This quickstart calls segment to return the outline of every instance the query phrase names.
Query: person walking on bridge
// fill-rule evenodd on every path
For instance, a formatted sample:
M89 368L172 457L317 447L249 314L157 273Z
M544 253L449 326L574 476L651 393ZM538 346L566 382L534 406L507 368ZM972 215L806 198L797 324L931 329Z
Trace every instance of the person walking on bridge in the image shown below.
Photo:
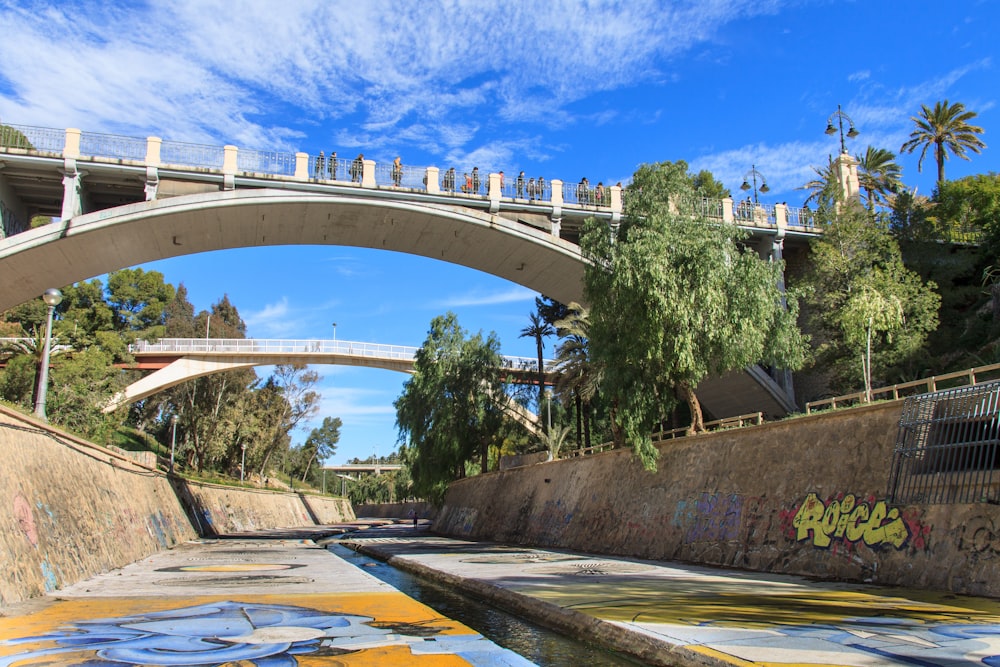
M474 167L472 173L472 181L471 186L474 193L478 194L480 190L480 179L478 167Z
M321 150L316 158L315 163L315 178L319 179L322 178L325 172L325 165L324 152Z
M391 175L394 186L400 187L403 173L403 169L401 163L401 157L397 156L393 161Z
M359 153L358 157L353 160L350 171L352 182L361 182L363 171L363 166L364 158L363 153Z
M524 198L524 191L525 185L524 172L522 169L516 179L515 186L516 184L516 196L519 200Z

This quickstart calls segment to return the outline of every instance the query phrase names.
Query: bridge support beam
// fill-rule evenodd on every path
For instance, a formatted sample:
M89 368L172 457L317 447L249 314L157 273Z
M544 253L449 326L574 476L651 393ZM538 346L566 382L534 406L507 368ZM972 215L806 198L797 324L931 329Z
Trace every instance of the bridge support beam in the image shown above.
M116 394L101 411L108 414L121 407L188 380L218 372L260 365L260 362L250 362L231 359L193 358L183 357L130 385L123 391Z

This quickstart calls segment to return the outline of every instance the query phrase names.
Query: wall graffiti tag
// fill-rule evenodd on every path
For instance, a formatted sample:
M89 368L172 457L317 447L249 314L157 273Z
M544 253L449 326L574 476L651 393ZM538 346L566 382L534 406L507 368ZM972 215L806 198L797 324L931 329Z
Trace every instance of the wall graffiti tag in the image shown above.
M811 540L814 546L827 549L835 539L853 545L860 543L872 548L889 545L901 550L910 539L911 530L897 508L889 508L884 500L876 501L872 498L861 502L852 494L848 494L839 499L831 498L825 503L814 493L809 493L796 512L792 521L796 541Z
M691 543L707 541L726 541L736 539L739 535L744 498L737 494L718 494L705 492L695 500L678 502L672 523L683 530L685 543Z

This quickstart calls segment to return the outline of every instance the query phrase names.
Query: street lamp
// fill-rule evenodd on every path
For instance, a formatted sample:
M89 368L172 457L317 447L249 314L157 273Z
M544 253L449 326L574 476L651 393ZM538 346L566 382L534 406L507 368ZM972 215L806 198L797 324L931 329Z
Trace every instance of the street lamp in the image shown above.
M333 341L336 342L336 333L337 323L335 322L332 324L333 328Z
M829 117L827 126L824 134L831 135L837 132L837 128L833 124L833 119L837 118L838 122L840 138L841 153L846 153L845 139L845 134L843 128L843 122L846 117L849 124L849 130L846 135L848 138L855 138L859 133L856 129L852 119L845 113L841 109L841 105L838 104L838 109Z
M170 419L172 427L171 448L170 459L169 472L173 474L175 459L175 451L176 433L177 423L179 418L177 414L173 414Z
M753 197L754 205L758 204L758 192L765 194L771 189L767 186L765 177L757 170L753 164L751 170L747 172L744 176L743 182L739 188L743 191L751 190L751 185L747 178L752 178ZM757 182L759 176L761 184L758 189Z
M545 394L547 401L547 421L548 431L551 435L552 428L551 411L552 391L546 388Z
M43 293L42 298L47 306L47 319L41 364L38 381L34 411L35 415L41 419L47 421L46 412L46 401L51 341L51 332L55 307L62 301L62 293L58 289L50 288Z
M241 485L244 481L245 459L246 447L246 443L241 443L242 454L241 463L241 470L240 468L241 475L241 479L240 477Z

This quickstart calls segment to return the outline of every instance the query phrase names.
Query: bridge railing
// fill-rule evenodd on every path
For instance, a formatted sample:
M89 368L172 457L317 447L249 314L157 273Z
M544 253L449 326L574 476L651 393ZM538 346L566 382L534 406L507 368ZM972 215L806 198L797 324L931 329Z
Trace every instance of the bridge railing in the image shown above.
M149 167L167 166L174 169L219 170L227 176L241 174L264 176L272 175L304 181L309 179L362 183L362 173L374 167L373 171L365 174L364 187L394 186L392 164L367 161L363 169L354 167L356 159L327 156L320 162L317 154L245 149L161 140L155 137L143 139L107 134L45 128L23 125L0 125L0 151L23 150L29 154L43 154L80 159L109 158L129 161ZM465 170L455 172L454 188L448 187L445 169L404 164L399 186L418 192L433 192L457 196L542 202L551 202L557 197L570 208L588 209L619 214L627 199L627 192L615 186L605 186L605 196L598 200L596 187L581 187L581 183L527 177L520 188L515 175L507 178L499 191L490 189L490 173L481 171L479 193L470 193L463 191ZM779 229L784 227L815 232L809 210L736 201L728 198L722 200L702 199L695 208L708 217L748 227ZM425 179L437 170L437 182L431 188ZM559 184L554 193L553 180Z
M245 149L237 152L237 169L242 172L288 176L294 176L296 168L296 157L294 153L275 151L268 151Z
M161 162L168 165L198 167L214 169L222 169L224 161L225 149L221 147L200 144L170 141L163 141L161 149Z
M99 157L134 160L144 160L146 156L147 143L145 139L134 138L108 134L87 132L81 134L80 150L81 154Z
M61 155L65 146L66 134L64 130L23 125L5 125L0 127L0 145L19 149L30 150L47 153L56 153Z
M221 353L244 354L325 354L407 361L414 361L418 347L341 340L307 339L224 339L202 338L162 338L153 342L140 340L130 345L128 350L133 354L202 354ZM503 355L505 369L527 372L537 372L537 358ZM552 368L556 362L552 360L542 360L546 368Z

